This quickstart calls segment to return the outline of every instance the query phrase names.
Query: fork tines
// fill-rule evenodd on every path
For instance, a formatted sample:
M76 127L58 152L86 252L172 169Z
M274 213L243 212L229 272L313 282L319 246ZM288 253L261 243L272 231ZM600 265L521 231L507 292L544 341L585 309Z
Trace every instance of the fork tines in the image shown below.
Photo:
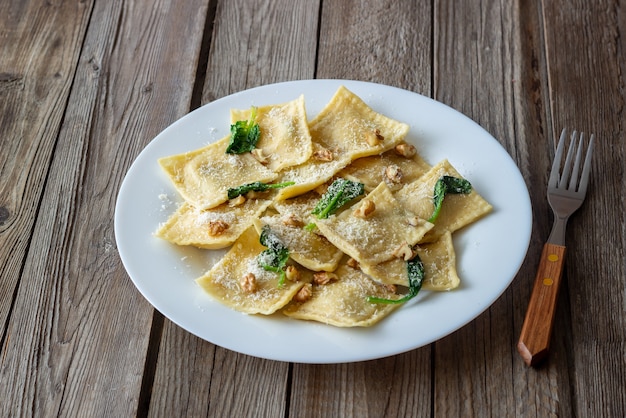
M584 144L582 131L577 138L577 131L573 130L569 143L568 150L563 167L563 172L559 174L565 146L566 133L566 129L563 129L558 144L549 180L549 187L567 190L580 193L585 194L588 184L594 140L594 134L591 135L589 141L581 175L579 176ZM575 158L573 165L571 159Z

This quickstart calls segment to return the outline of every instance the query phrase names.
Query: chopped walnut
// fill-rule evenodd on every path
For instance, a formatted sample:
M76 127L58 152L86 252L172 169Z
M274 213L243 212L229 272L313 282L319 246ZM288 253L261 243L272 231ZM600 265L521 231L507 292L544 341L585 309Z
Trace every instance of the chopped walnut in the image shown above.
M338 279L338 276L334 273L323 271L321 272L315 273L313 276L313 280L315 284L320 285L325 285Z
M294 296L293 299L297 302L305 302L311 298L312 296L312 286L310 283L306 283Z
M380 143L384 140L384 136L382 136L378 128L373 131L369 131L365 133L366 140L369 145L374 146L380 145Z
M303 221L299 219L299 217L292 213L287 215L282 219L282 223L286 226L297 228L304 226L304 222Z
M221 220L217 220L215 221L210 221L208 225L208 229L209 235L213 236L217 236L222 234L229 228L229 224Z
M246 201L246 198L242 195L240 195L233 199L230 199L228 203L229 207L234 207L239 206L242 204Z
M385 168L385 175L386 179L395 184L401 183L403 176L403 174L400 168L396 165L391 165Z
M313 152L312 157L313 155L313 158L319 161L328 162L333 161L334 157L333 152L327 149L321 149Z
M347 265L350 267L356 270L360 269L360 268L359 264L357 260L353 258L350 258L349 260L348 258Z
M300 273L296 267L292 265L288 265L285 269L286 278L291 281L296 282L300 280Z
M264 153L262 149L256 148L251 151L252 156L260 163L266 166L269 162L269 156Z
M412 145L407 143L404 143L400 144L395 147L395 151L397 154L406 158L410 158L414 157L417 153L416 147Z
M255 275L252 273L246 273L248 274L244 275L240 282L240 285L242 289L245 293L253 293L257 291L257 283Z
M395 250L394 255L396 257L404 260L407 261L411 260L415 255L414 251L413 250L408 244L404 243Z
M368 217L375 211L376 207L374 202L370 200L363 200L361 204L358 208L354 210L353 215L357 217L362 218L364 219Z

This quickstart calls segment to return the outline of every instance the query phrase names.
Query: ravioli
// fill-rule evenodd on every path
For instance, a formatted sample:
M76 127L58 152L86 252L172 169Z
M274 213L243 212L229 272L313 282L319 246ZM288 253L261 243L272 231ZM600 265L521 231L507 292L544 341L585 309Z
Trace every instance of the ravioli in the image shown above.
M387 304L376 304L368 302L367 297L372 296L389 299L395 299L400 298L389 287L376 283L361 272L343 264L337 269L338 280L322 285L312 285L312 297L304 302L292 302L281 312L287 316L296 319L316 321L339 327L368 327L375 324L395 310L399 305Z
M233 188L252 182L272 182L278 175L261 164L249 153L234 155L225 153L230 138L226 137L214 143L194 151L166 157L159 159L159 163L170 178L179 193L187 202L200 209L209 209L228 201L227 190Z
M342 85L336 92L331 100L309 124L313 145L312 158L307 162L283 172L280 182L295 181L295 185L280 190L277 199L284 199L302 194L328 181L339 171L358 158L379 154L391 149L404 140L409 129L407 124L394 120L376 112L357 96Z
M326 219L315 220L317 227L328 240L345 253L360 262L371 264L378 264L397 256L399 250L406 246L413 246L434 226L430 223L417 217L403 208L393 196L386 184L382 182L377 188L360 201L338 215L333 215ZM365 217L355 216L354 212L360 210L369 205L373 205L374 211Z
M255 122L259 125L260 135L256 148L261 152L257 154L259 160L272 171L277 172L289 167L301 164L309 160L312 153L312 143L306 116L304 97L301 95L298 99L282 104L257 107ZM231 109L231 123L243 120L249 120L251 110Z
M458 287L460 283L460 279L457 273L456 266L456 258L451 232L445 232L437 241L430 243L418 245L416 251L424 266L425 275L422 284L422 289L438 291L445 291L454 289ZM398 258L376 265L360 264L361 270L370 276L375 280L385 284L389 284L409 286L406 262Z
M493 210L492 206L473 189L469 194L447 194L444 200L441 211L433 227L426 235L422 241L426 242L435 241L447 231L451 233L477 220ZM443 160L416 181L406 185L399 191L395 195L400 204L408 210L425 219L429 219L434 209L433 201L434 187L439 178L444 175L462 178L459 173L447 160Z
M206 292L225 305L244 313L269 315L277 311L288 303L304 284L312 280L312 274L302 269L300 281L286 280L283 286L279 286L279 275L274 272L264 270L257 261L257 256L266 248L259 243L259 235L253 227L249 227L239 238L225 256L204 275L196 280L196 281ZM246 291L243 282L249 274L254 275L255 291Z
M280 238L282 243L289 249L289 255L294 261L312 271L334 271L337 267L343 255L341 251L330 243L326 238L304 229L302 224L289 215L278 215L276 216L264 216L255 222L255 226L259 234L263 225L268 225L275 234Z
M243 203L233 207L227 203L222 204L212 209L200 210L185 202L180 207L156 232L156 236L178 245L191 245L199 248L210 249L221 249L230 245L247 229L253 225L253 221L261 215L273 201L270 200L248 199Z

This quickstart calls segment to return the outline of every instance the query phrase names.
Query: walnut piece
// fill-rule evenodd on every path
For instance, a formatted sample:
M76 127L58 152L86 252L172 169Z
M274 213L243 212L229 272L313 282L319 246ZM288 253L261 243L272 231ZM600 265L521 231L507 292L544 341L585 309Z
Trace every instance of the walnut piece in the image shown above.
M306 283L294 296L293 299L297 302L305 302L311 298L312 296L312 286L310 283Z
M291 213L282 218L282 223L286 226L297 228L304 226L304 221L300 220L298 216L292 213Z
M229 228L229 224L224 221L220 220L215 220L217 221L210 221L208 225L208 229L209 235L213 236L217 236L222 234Z
M351 258L348 259L347 264L350 267L356 270L359 270L360 268L359 262L355 259L351 257Z
M413 250L408 244L405 243L400 246L394 251L394 256L403 260L408 261L412 259L415 255L414 251Z
M400 168L396 165L391 165L385 168L385 175L386 179L395 184L401 183L403 176L403 174Z
M363 200L361 204L358 208L354 210L353 215L360 218L364 219L370 216L375 210L375 204L373 201L369 200Z
M395 151L397 154L406 158L410 158L414 157L417 153L416 147L412 145L407 143L404 143L400 144L395 147Z
M380 143L384 140L384 136L382 136L378 128L373 131L369 131L365 133L365 137L366 141L369 145L374 146L380 145Z
M296 267L292 265L288 265L285 269L285 274L287 279L291 281L296 282L300 280L300 273Z
M313 152L312 157L313 155L313 158L319 161L328 162L333 161L334 157L333 152L327 149L321 149Z
M325 285L338 279L338 276L334 273L323 271L321 272L315 273L313 276L313 280L315 284L320 285Z
M257 283L255 275L252 273L246 273L248 274L244 275L240 282L240 285L242 289L245 293L253 293L257 291Z

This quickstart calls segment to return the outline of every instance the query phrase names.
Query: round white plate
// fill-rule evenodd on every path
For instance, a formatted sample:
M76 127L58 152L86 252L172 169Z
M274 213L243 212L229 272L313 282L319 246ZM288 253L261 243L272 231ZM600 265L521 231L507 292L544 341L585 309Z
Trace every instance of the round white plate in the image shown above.
M306 80L267 85L237 93L210 103L188 114L163 131L144 149L131 166L120 189L115 212L115 235L122 262L135 285L148 301L174 323L209 342L245 354L275 360L306 363L335 363L368 360L401 353L426 345L451 333L475 318L492 304L510 284L524 260L530 239L532 216L529 195L523 179L516 165L499 143L475 122L443 104L412 92L373 83L343 80ZM373 327L360 329L334 327L318 323L289 319L279 314L268 317L242 314L220 304L203 291L195 282L224 252L174 246L153 236L157 227L169 217L181 200L158 164L157 158L196 149L229 135L229 109L288 102L303 94L309 118L314 117L327 103L340 85L344 85L380 113L411 125L407 140L414 144L426 161L432 165L447 158L457 169L494 208L491 214L454 235L454 241L457 254L457 268L463 284L454 291L439 293L423 291L415 298Z

